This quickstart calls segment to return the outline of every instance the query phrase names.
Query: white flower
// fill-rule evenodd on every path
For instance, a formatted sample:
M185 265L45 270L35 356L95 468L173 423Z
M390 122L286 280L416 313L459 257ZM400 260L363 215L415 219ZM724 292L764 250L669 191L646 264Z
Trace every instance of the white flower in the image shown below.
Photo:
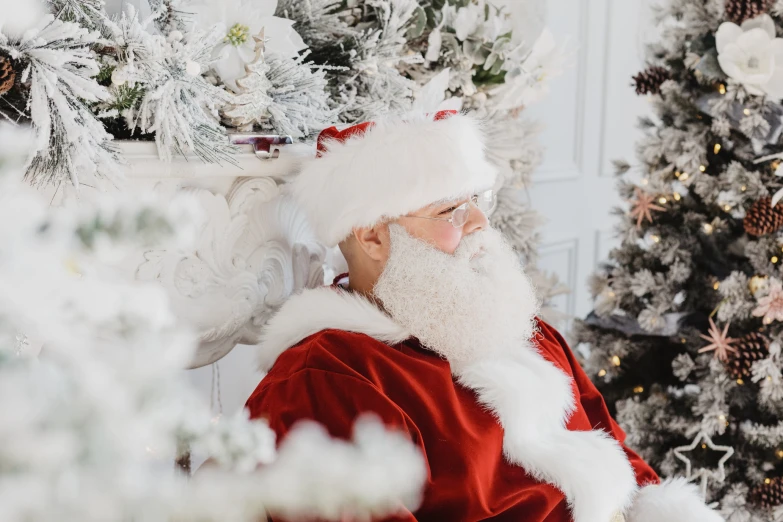
M202 0L202 2L189 8L193 10L198 24L207 29L216 23L221 24L226 34L223 43L216 48L216 54L219 58L214 67L223 83L237 92L236 80L246 75L244 67L255 58L255 42L253 37L264 31L265 45L264 52L265 56L274 55L284 58L295 57L299 51L305 49L306 45L293 28L294 21L274 16L278 0Z
M747 91L754 95L767 95L778 100L783 98L783 39L776 37L775 23L769 15L765 14L743 23L741 27L731 22L722 23L716 34L716 42L719 63L723 71L730 77L740 82Z

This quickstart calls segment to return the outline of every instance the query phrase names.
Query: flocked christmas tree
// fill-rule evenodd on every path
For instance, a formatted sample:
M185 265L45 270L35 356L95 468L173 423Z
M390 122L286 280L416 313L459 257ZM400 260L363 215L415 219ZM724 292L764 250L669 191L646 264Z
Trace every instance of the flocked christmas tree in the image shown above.
M638 144L636 165L618 162L618 185L629 206L618 211L621 245L612 251L605 267L591 279L596 309L575 327L575 336L582 344L586 367L629 434L628 442L664 475L684 474L701 484L709 501L717 501L727 521L783 521L783 386L781 348L783 337L783 210L781 184L783 149L783 38L783 2L756 0L669 0L655 12L662 38L648 50L648 68L633 78L636 92L650 97L655 115L640 121L646 135Z

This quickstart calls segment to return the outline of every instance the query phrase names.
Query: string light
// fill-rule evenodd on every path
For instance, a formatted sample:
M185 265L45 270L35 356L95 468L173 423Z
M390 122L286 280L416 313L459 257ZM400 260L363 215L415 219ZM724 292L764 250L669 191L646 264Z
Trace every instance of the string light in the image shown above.
M689 175L687 172L683 172L680 176L679 180L680 179L682 181L687 181L688 177L689 179Z
M736 382L737 382L737 384L741 386L741 385L745 384L744 383L743 379L739 378L738 378Z
M677 171L675 171L674 175L679 179L681 176L681 172Z
M601 369L598 374L599 377L604 377L607 373L608 372L604 369Z
M659 198L659 203L662 204L666 204L667 202L667 198L662 196L662 197Z
M773 320L769 317L765 317L763 320L763 324L767 325L771 324Z
M718 290L720 286L720 282L716 281L713 285L713 289L716 290Z
M720 84L718 89L720 94L723 95L727 94L726 93L726 87L724 84Z
M775 171L779 168L781 163L779 160L774 160L770 165L770 166L773 171Z
M714 229L714 228L711 224L707 223L703 225L703 228L706 234L712 234Z
M656 235L654 235L650 238L656 243L659 243L661 240L660 236Z
M716 155L720 152L721 148L721 144L717 143L716 143L713 148L714 154L716 154Z
M764 482L766 483L764 484L768 484L767 485L771 483L771 479L767 478L766 478Z
M699 169L701 172L705 172L706 171L706 167L705 165L701 165L700 164Z
M772 256L771 261L774 264L776 264L779 260L778 256Z
M750 109L746 108L743 110L743 114L747 116L750 115Z
M732 207L730 206L732 205L727 204L725 206L724 204L724 209L726 212L730 211Z
M724 415L719 415L719 420L724 421L726 420L726 416Z
M744 185L741 186L741 191L744 192L747 190L747 187Z
M639 394L644 392L644 387L642 386L638 386L633 389L634 393Z
M679 193L674 193L673 195L673 199L676 201L680 201L681 197Z
M783 450L779 449L776 453L778 458L779 458L783 459Z
M706 444L702 444L702 449L706 449L707 447L707 445Z
M621 360L619 356L616 355L612 357L612 362L614 366L619 367L621 364Z

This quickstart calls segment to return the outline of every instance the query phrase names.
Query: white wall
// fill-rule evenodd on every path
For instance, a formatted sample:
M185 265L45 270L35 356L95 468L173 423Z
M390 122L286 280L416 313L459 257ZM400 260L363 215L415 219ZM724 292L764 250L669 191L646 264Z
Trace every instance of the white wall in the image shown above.
M611 208L623 203L616 192L612 166L612 159L625 159L634 164L634 144L641 134L635 129L638 115L649 111L647 97L637 97L631 85L631 77L644 67L644 42L651 39L651 16L647 0L547 0L546 5L546 22L559 41L568 39L572 55L564 75L553 80L551 95L544 101L530 108L526 114L539 120L546 126L542 139L547 149L545 163L534 178L534 185L528 193L529 202L548 220L543 227L539 266L558 275L571 290L570 294L557 297L555 302L558 309L572 316L584 317L592 308L586 280L615 244L612 229L615 222L610 214ZM517 19L523 19L526 0L505 0ZM566 330L567 323L555 325Z

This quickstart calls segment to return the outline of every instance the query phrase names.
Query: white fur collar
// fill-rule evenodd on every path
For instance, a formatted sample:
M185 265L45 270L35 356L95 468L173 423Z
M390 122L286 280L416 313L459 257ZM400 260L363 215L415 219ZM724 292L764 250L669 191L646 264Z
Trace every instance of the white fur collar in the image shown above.
M572 509L574 522L609 522L616 513L627 509L637 488L633 470L620 444L604 431L568 431L565 424L575 408L571 378L541 355L532 343L513 354L471 364L454 376L458 382L476 392L480 402L490 409L504 429L504 452L508 460L523 467L529 474L560 489L566 496ZM334 287L325 287L306 291L289 299L267 325L261 342L262 370L268 370L283 351L315 333L330 328L366 334L384 343L395 344L410 338L410 334L370 301L356 294Z

